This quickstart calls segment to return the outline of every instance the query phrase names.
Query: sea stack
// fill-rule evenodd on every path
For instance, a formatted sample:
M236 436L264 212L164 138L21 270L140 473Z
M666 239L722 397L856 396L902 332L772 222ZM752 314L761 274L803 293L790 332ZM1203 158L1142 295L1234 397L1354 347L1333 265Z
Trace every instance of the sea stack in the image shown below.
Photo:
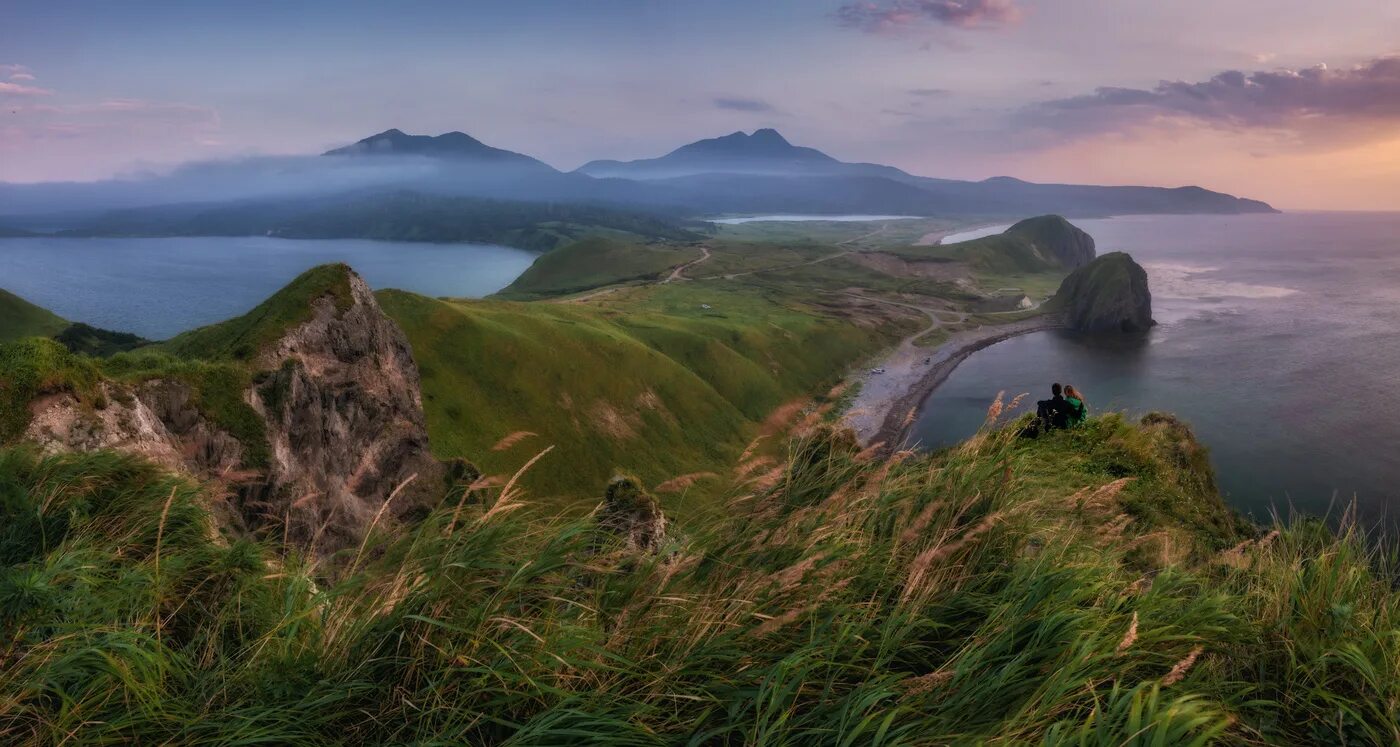
M1146 271L1125 252L1112 252L1099 257L1071 273L1062 283L1052 302L1064 316L1066 326L1077 331L1094 332L1143 333L1156 323L1152 317L1151 300Z

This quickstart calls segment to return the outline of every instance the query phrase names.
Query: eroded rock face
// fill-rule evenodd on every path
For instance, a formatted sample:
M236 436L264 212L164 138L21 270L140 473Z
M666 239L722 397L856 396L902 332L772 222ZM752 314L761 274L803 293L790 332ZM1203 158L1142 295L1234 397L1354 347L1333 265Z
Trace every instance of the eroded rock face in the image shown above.
M191 403L191 391L184 383L153 379L130 388L105 381L101 386L100 407L83 406L72 394L64 393L42 398L31 404L33 417L24 435L25 440L37 443L47 452L111 449L135 454L173 470L185 471L203 477L227 472L239 466L243 456L243 445L227 433L211 426Z
M383 313L365 282L353 273L349 279L353 303L341 311L329 295L313 302L314 318L296 327L257 358L262 374L246 399L265 420L272 457L267 484L274 503L291 511L293 535L320 533L322 540L354 539L371 521L391 495L390 516L402 516L441 495L445 468L431 456L422 406L419 374L404 333Z
M1151 299L1146 271L1125 253L1113 251L1070 274L1062 283L1052 302L1060 309L1069 328L1087 332L1143 333L1156 323L1152 318Z
M447 469L431 456L422 405L419 374L405 335L383 312L362 278L347 270L351 301L339 308L332 293L313 300L311 319L289 329L255 358L253 383L242 398L263 421L269 456L266 465L247 465L251 447L213 424L193 402L193 390L180 380L152 379L136 384L104 382L95 407L68 394L51 395L31 403L33 418L24 436L49 451L113 449L136 454L166 467L206 479L217 478L228 484L242 522L251 528L272 526L290 539L326 553L357 542L392 496L380 524L422 510L443 495Z

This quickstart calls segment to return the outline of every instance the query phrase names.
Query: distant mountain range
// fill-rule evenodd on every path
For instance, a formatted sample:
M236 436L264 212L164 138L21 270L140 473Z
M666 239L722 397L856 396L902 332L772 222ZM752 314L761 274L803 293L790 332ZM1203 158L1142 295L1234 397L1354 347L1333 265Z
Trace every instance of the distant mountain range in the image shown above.
M608 185L594 185L597 198L688 206L703 212L759 212L773 210L802 210L814 212L884 211L896 210L913 214L959 214L1018 215L1052 213L1079 215L1139 213L1242 213L1277 212L1268 204L1192 186L1176 188L1037 184L1009 177L996 177L978 182L922 177L882 164L843 162L817 149L794 145L775 129L759 129L750 134L740 132L690 143L657 158L628 161L600 160L589 162L572 173L614 182ZM408 135L391 129L324 155L398 154L431 156L494 166L505 164L536 174L563 175L533 157L490 147L458 131L434 137ZM620 186L617 181L648 182L652 191L643 195ZM564 184L540 185L543 194L555 194Z
M995 177L979 182L921 177L887 165L843 162L815 149L793 145L774 129L762 129L746 135L742 132L691 143L659 158L628 161L592 161L577 171L593 176L656 181L675 188L700 186L707 191L722 190L752 196L759 183L716 178L720 175L774 178L813 177L827 180L828 190L854 192L869 199L889 201L886 209L909 209L917 214L938 213L1032 214L1057 213L1073 215L1139 213L1240 213L1277 212L1268 204L1195 187L1114 187L1032 183L1009 177ZM918 191L897 188L900 184Z
M111 210L199 204L202 212L219 203L352 199L359 206L376 193L400 195L404 193L517 201L601 205L613 209L693 216L775 212L820 214L863 213L1010 218L1052 213L1074 217L1140 213L1276 213L1268 204L1192 186L1179 188L1038 184L1007 177L968 181L921 177L888 165L844 162L813 148L794 145L773 128L696 141L657 158L629 161L595 160L572 172L562 172L531 156L493 147L459 131L436 136L412 135L393 128L315 157L269 157L186 165L166 175L88 183L0 184L0 224L9 229L95 231ZM130 230L136 229L125 215L121 222ZM151 235L170 229L168 220Z

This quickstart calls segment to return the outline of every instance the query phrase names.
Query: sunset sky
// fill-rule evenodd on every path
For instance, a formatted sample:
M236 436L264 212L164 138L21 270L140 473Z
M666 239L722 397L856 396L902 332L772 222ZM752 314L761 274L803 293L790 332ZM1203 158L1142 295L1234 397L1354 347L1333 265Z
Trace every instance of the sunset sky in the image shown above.
M567 170L593 158L648 158L698 138L767 126L844 160L877 161L929 176L980 178L1005 174L1038 181L1199 185L1269 201L1283 208L1400 209L1400 56L1400 3L1389 0L842 0L515 0L496 2L260 2L79 2L72 0L8 0L0 11L0 181L87 180L162 169L187 160L317 152L391 127L428 134L460 129L496 146L526 152Z

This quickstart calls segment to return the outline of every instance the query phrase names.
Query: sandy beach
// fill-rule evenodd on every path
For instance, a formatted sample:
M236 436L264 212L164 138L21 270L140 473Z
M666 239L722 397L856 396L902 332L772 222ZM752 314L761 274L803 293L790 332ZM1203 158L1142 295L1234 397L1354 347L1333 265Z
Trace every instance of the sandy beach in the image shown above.
M883 368L883 374L866 370L854 379L862 384L845 420L856 432L863 446L882 443L891 449L902 445L921 405L963 360L978 350L1012 337L1062 326L1058 315L1048 314L1001 325L987 326L956 333L936 348L920 348L913 343L924 331L906 338L901 345L872 368Z

